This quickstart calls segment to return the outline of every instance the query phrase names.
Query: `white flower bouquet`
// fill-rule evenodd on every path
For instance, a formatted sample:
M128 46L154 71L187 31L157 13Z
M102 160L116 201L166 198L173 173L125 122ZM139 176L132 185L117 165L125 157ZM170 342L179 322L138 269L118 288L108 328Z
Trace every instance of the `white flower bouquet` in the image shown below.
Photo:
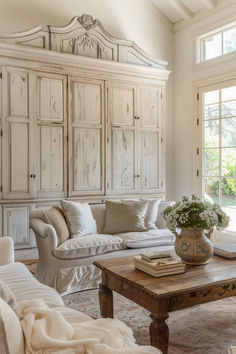
M226 228L229 224L229 218L222 209L219 205L206 201L202 201L194 195L192 195L192 198L182 197L181 201L176 203L172 206L165 209L163 213L163 216L166 221L168 228L173 231L177 228L191 228L200 229L211 230L215 227L218 229Z

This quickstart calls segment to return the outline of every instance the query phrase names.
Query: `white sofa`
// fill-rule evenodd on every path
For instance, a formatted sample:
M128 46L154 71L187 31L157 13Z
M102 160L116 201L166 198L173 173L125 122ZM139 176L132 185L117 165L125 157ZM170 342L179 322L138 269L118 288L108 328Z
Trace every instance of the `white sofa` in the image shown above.
M175 202L161 202L158 207L157 224L157 229L144 232L131 232L117 235L106 235L102 234L105 217L105 204L98 204L90 205L93 215L97 225L98 234L94 235L89 235L77 238L61 237L64 235L58 235L55 229L45 216L45 209L36 209L31 212L30 219L30 224L35 234L39 255L39 260L37 268L37 277L39 281L56 289L59 293L63 295L82 290L96 288L101 280L101 271L93 265L94 261L101 259L136 255L145 251L162 247L169 249L173 249L174 235L166 228L164 219L161 215L162 211L168 206ZM64 225L65 234L67 232L66 225Z
M14 245L12 239L8 237L0 238L0 281L6 284L15 298L17 306L22 301L31 301L37 299L43 299L48 307L61 313L62 316L71 324L79 324L93 319L77 310L75 310L65 307L63 300L56 290L40 283L30 272L26 266L22 263L14 263ZM10 340L14 343L16 349L17 344L16 341L19 341L19 334L14 333L14 324L9 324L9 321L14 320L14 318L8 316L7 319L8 322L7 327L4 323L4 312L0 307L0 354L22 354L22 350L9 350L13 347L9 346L9 342L6 338L6 332L10 331L11 336ZM161 354L160 351L151 347L145 347L146 349L145 353L149 353L149 348L151 353ZM72 349L64 352L76 353ZM9 306L5 302L4 309ZM22 342L24 342L23 333L22 334ZM139 347L141 352L143 347ZM105 318L104 321L108 321Z

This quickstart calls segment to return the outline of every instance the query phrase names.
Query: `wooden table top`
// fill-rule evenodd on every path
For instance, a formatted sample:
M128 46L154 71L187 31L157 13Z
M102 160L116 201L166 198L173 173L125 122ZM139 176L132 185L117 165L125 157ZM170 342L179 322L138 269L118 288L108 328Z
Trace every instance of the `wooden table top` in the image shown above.
M186 273L182 274L167 276L159 278L155 278L139 270L135 269L134 264L133 257L128 257L111 259L98 261L93 263L98 267L104 271L110 276L118 278L124 283L127 282L132 282L133 286L151 293L156 296L169 296L188 292L207 287L219 285L229 280L236 280L236 260L230 260L217 256L213 256L210 260L208 264L199 266L193 266L187 265L187 269Z

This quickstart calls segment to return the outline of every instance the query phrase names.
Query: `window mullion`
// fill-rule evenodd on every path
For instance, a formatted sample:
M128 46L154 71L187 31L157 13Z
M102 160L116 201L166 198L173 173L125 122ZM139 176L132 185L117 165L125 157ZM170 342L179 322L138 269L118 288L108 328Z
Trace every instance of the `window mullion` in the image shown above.
M220 88L219 93L219 204L221 207L222 203L222 122L221 118L222 114L222 91Z

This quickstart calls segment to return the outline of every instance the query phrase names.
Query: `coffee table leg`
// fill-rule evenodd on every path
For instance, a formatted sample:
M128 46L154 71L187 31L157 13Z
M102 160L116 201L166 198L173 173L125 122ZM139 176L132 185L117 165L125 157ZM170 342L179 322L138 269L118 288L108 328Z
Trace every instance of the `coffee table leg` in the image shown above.
M168 314L163 314L159 315L155 314L151 314L152 321L150 327L149 331L150 333L150 337L151 345L156 347L160 350L161 350L163 354L167 354L168 350L169 334L169 329L167 324L165 321L169 318Z
M107 318L113 318L113 295L112 291L103 284L100 284L99 289L99 293L100 311L102 317Z

